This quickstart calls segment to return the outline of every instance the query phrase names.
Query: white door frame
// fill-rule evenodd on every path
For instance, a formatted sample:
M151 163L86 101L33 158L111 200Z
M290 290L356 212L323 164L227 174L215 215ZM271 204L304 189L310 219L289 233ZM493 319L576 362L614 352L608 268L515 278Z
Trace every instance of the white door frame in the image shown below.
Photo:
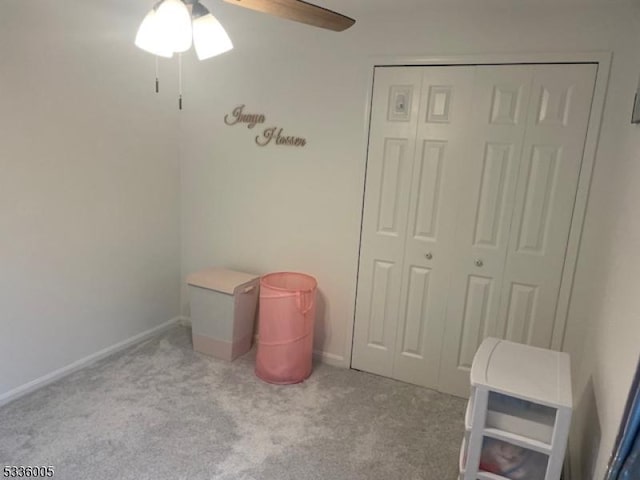
M589 63L594 63L598 65L593 99L585 143L577 191L560 288L551 348L558 350L564 349L565 334L575 274L592 176L597 152L612 57L612 51L596 51L579 53L515 54L478 54L454 56L427 56L371 57L368 66L370 72L366 89L363 138L365 139L364 152L365 175L362 180L362 189L363 195L362 212L364 212L364 193L368 152L368 142L375 67L390 66L424 66L518 64ZM347 327L347 333L345 359L350 367L352 363L353 339L356 310L354 297L354 311ZM360 246L362 241L362 226L360 232ZM360 263L360 254L358 260L358 276ZM358 279L357 275L356 280L356 297Z

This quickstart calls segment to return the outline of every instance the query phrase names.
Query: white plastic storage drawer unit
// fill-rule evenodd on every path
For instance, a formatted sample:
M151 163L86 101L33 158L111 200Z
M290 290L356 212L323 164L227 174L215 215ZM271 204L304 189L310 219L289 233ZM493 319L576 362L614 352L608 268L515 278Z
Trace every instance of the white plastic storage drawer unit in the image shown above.
M471 394L465 417L465 433L460 458L460 480L560 480L569 431L573 404L570 373L570 360L567 354L488 337L480 346L473 361L470 378L471 382Z
M218 268L211 268L191 274L187 278L189 289L192 329L193 347L196 351L229 361L245 353L251 348L259 288L259 275Z

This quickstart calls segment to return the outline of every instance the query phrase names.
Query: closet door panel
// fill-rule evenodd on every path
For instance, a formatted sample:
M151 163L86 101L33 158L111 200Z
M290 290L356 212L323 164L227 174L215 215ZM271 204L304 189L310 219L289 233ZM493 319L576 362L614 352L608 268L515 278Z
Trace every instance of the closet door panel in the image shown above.
M419 69L405 68L377 68L375 74L375 85L373 96L363 222L352 366L356 368L387 376L392 375L400 296L410 191L413 172L422 75Z
M510 237L512 215L526 126L531 87L532 66L483 66L476 69L471 109L472 125L465 142L465 155L459 173L462 185L458 192L459 211L456 223L451 279L447 303L446 324L439 380L440 390L462 396L468 395L469 371L474 354L483 339L496 334L503 281L504 266Z
M596 75L596 65L541 65L534 68L531 106L527 119L527 131L524 144L523 158L513 212L513 225L506 262L501 311L499 316L498 335L504 338L550 349L555 319L557 302L577 188Z
M596 73L596 65L516 65L376 68L368 155L352 367L467 397L468 377L474 354L485 337L494 336L542 347L550 347L569 232L571 224Z
M507 207L506 202L509 192L510 180L513 174L514 154L514 145L510 143L498 143L492 142L486 144L482 165L482 169L477 208L473 222L474 226L473 245L482 248L500 249L499 242L502 237L506 222L504 213Z
M493 312L492 307L495 303L495 278L476 275L468 275L465 294L462 300L463 305L462 328L456 362L457 367L470 370L477 346L489 334L488 330L490 326L490 316Z
M411 187L400 300L400 305L393 373L394 378L437 389L439 361L442 345L449 278L454 253L452 246L455 230L455 220L465 139L470 127L468 109L472 99L474 67L429 67L423 69L422 86L416 141L416 148Z

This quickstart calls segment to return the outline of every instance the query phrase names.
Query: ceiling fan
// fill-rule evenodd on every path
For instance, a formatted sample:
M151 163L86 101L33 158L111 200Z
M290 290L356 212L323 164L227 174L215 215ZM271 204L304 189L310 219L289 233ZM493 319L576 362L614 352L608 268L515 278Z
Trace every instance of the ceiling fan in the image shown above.
M225 53L233 48L232 42L222 25L199 0L159 0L143 19L135 38L135 45L156 56L156 72L155 91L159 93L158 66L158 57L171 57L178 52L179 88L179 108L182 109L182 53L194 46L198 59L203 60ZM261 12L318 27L335 31L343 31L352 26L356 20L327 9L299 0L225 0L226 2Z
M200 60L221 54L233 48L231 41L221 24L199 0L159 0L147 14L138 30L135 42L138 47L158 56L169 57L187 50L194 44ZM331 10L300 0L224 0L229 3L283 18L334 31L343 31L355 24L355 20Z
M355 24L355 20L349 17L325 8L300 0L225 0L226 2L261 12L318 27L335 31L343 31Z

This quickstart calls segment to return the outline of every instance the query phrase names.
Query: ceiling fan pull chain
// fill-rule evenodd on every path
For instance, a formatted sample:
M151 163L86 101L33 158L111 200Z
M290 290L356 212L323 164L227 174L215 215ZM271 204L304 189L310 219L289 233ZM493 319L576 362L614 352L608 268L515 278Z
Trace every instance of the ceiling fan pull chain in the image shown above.
M159 93L159 65L158 56L155 56L155 92L158 93Z
M178 65L179 73L178 71L179 85L179 97L178 102L179 106L179 110L182 110L182 55L180 52L178 55Z

